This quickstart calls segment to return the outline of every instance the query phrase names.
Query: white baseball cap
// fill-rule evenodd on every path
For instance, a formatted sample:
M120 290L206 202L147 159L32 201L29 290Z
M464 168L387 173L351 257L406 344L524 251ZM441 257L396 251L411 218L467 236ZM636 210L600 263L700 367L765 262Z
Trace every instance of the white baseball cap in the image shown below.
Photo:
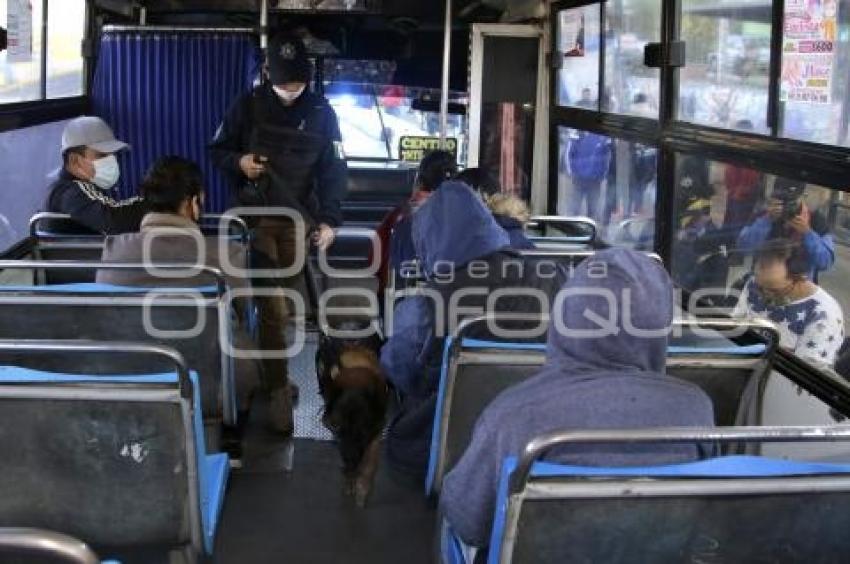
M129 148L128 144L115 138L113 131L105 121L98 117L90 116L83 116L71 120L66 126L63 132L61 144L61 151L63 155L68 149L75 147L87 147L102 153L112 154Z

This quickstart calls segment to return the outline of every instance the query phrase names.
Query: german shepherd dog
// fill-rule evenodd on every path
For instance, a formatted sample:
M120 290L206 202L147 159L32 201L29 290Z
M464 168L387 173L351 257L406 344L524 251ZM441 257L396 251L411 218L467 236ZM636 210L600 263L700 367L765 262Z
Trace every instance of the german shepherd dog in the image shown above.
M389 391L378 360L378 352L381 342L377 335L365 339L343 340L322 334L316 356L316 366L320 392L324 401L323 423L335 436L342 459L346 493L354 497L357 506L364 507L368 498L378 466L380 455L380 444L389 397Z

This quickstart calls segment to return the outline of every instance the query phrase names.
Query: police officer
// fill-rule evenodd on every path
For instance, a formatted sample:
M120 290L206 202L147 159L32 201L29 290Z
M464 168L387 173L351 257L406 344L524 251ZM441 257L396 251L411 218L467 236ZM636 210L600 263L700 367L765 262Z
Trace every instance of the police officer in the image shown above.
M270 40L266 57L267 67L264 82L237 100L229 110L211 145L211 154L216 165L232 180L238 206L284 207L298 212L306 224L313 244L325 251L334 241L334 228L342 223L340 204L346 190L347 174L337 117L325 99L308 91L312 69L304 44L295 37L281 33ZM262 268L285 268L294 264L296 246L304 246L306 241L296 241L296 229L292 220L276 215L262 216L262 208L256 213L254 253ZM293 433L292 394L298 390L288 382L287 365L285 359L266 359L264 363L264 383L270 394L270 428L278 433L289 436ZM258 296L260 324L260 345L264 352L285 350L284 331L289 315L283 295L271 297ZM272 281L274 286L292 286L294 279Z

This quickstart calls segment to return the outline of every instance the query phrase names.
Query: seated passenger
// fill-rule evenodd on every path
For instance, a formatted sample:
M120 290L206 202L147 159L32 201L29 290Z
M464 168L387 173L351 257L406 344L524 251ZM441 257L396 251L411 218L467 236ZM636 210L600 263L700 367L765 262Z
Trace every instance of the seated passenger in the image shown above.
M550 324L545 367L534 377L503 392L483 412L476 425L471 443L456 467L445 478L441 495L441 510L455 532L466 544L482 548L488 544L501 468L506 456L519 456L528 442L545 433L574 429L624 429L679 426L714 426L713 402L698 386L665 375L666 351L674 307L673 284L662 266L651 258L630 250L614 249L601 252L580 265L564 289L576 293L565 298ZM599 466L653 465L691 461L713 452L694 444L622 446L592 445L558 450L547 459L569 464ZM582 294L582 289L610 292L610 297L594 293ZM618 311L610 311L609 304L616 304ZM631 327L639 328L641 334L627 330Z
M200 264L223 270L217 237L204 238L198 225L203 209L203 177L200 169L195 163L176 156L166 156L153 164L139 188L151 210L142 220L139 232L106 237L102 258L103 262L144 263L145 238L150 240L150 260L156 263ZM128 286L190 287L216 284L215 278L203 272L191 278L174 278L158 277L145 270L103 270L97 272L97 281L101 283ZM246 268L245 248L232 242L227 246L230 263L238 268ZM227 277L227 284L233 288L249 288L246 278Z
M756 254L754 276L746 283L732 316L737 318L750 317L764 318L776 324L780 332L780 346L788 349L801 358L830 366L834 365L844 340L845 332L841 306L831 295L808 279L809 266L804 251L799 244L788 240L773 240L764 244Z
M817 282L817 272L829 270L835 262L835 251L833 238L829 232L828 221L821 212L810 210L804 200L805 187L804 183L784 178L777 178L766 211L752 223L741 230L737 244L739 250L745 252L754 252L765 242L774 239L789 239L802 244L808 279Z
M396 308L392 333L381 351L381 364L388 378L402 395L402 402L397 415L390 423L387 439L387 456L395 466L412 474L421 475L427 467L444 339L457 325L462 317L484 311L488 296L495 290L509 288L538 289L549 301L565 279L565 272L551 263L548 268L538 268L541 264L520 257L509 250L509 236L496 223L491 213L469 187L459 182L446 182L413 216L413 242L431 292L438 294L439 298L420 295L405 298ZM541 313L548 311L550 305L526 294L517 293L498 299L498 311Z
M478 192L498 223L509 235L511 248L518 250L534 249L535 245L526 236L525 227L531 215L525 202L516 196L502 193L498 181L481 168L469 168L459 173L456 179L470 186L474 191Z
M401 263L416 258L412 242L410 216L442 183L451 178L457 173L457 166L454 155L446 151L437 150L427 153L420 164L412 196L408 201L389 212L376 231L381 244L381 258L378 272L379 290L381 294L394 273L388 270L392 261L393 269L397 271Z
M150 261L156 264L197 264L223 270L218 239L214 237L203 238L198 224L203 208L203 178L200 168L194 163L175 155L159 159L149 170L140 187L141 192L152 210L142 220L140 232L111 236L106 239L101 261L109 263L143 263L145 258L145 246L148 239ZM193 287L215 285L217 280L210 274L201 273L189 278L163 278L148 270L116 270L102 269L97 272L97 283L136 287ZM236 359L237 406L242 413L249 409L251 395L257 387L260 367L254 359ZM253 350L257 348L236 319L234 323L234 345L240 350ZM227 245L230 263L237 268L247 268L245 249L234 243ZM245 278L229 276L224 273L229 288L247 290L251 287ZM240 300L235 300L234 306L240 318L242 313Z
M117 184L120 174L116 153L128 148L127 144L116 139L110 127L98 117L83 116L70 121L63 132L61 149L63 165L58 178L51 187L46 203L46 212L69 214L75 222L92 231L105 234L112 234L136 231L147 208L144 202L138 197L121 200L114 199L109 193Z

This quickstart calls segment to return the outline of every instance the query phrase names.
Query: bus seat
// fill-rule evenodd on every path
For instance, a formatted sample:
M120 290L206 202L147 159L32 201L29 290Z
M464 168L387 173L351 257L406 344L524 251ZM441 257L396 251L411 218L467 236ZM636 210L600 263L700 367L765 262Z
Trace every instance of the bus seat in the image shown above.
M179 351L200 378L200 399L205 419L213 431L222 420L230 425L236 422L233 358L226 355L221 345L220 334L234 336L228 303L221 309L223 298L214 287L179 289L132 288L91 283L27 287L0 287L0 339L86 339L111 342L120 341L155 343L170 346ZM17 359L26 367L40 370L102 374L119 372L144 373L149 371L149 364L140 362L137 357L113 357L102 355L77 355L71 365L63 354L26 356Z
M105 237L101 234L92 232L74 222L69 215L43 212L34 215L29 221L30 235L33 242L32 255L35 260L48 261L71 261L89 263L101 261ZM250 247L251 233L245 221L238 217L222 214L204 214L199 221L204 236L214 237L225 230L230 241ZM35 282L42 285L95 282L96 273L93 269L67 270L36 270Z
M441 489L443 478L457 463L469 444L477 420L486 407L505 389L521 382L537 373L545 363L545 345L538 343L513 343L462 338L465 328L461 326L456 333L462 337L448 337L445 345L426 483L426 495L437 495ZM699 386L712 400L717 425L728 426L735 424L745 402L750 398L748 391L768 374L766 358L773 350L762 344L739 346L720 339L710 339L702 346L672 346L668 348L667 373Z
M492 564L503 562L544 564L558 562L662 563L667 562L842 562L850 548L850 538L845 534L850 518L844 509L850 500L850 464L813 463L748 456L728 456L686 464L639 468L590 468L535 462L525 480L517 475L517 459L508 457L502 471L488 561ZM448 546L459 545L454 538Z
M128 551L180 551L190 547L195 554L211 554L229 472L227 454L207 454L201 421L197 373L187 374L191 383L187 392L178 373L138 375L119 373L107 376L91 374L67 374L39 371L16 366L0 366L0 445L5 486L0 486L0 525L48 528L78 537L101 553L119 557Z

